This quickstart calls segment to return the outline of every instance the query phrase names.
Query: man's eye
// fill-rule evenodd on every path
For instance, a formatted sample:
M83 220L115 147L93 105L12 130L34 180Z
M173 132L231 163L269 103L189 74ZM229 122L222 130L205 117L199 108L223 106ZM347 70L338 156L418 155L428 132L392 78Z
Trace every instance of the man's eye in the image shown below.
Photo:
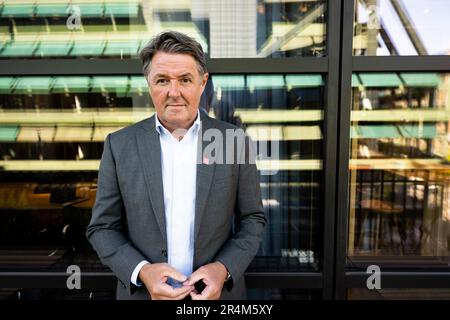
M192 81L188 78L185 78L181 79L181 82L185 84L188 83L190 83Z
M167 79L158 79L156 82L156 84L167 84L168 80L167 82Z

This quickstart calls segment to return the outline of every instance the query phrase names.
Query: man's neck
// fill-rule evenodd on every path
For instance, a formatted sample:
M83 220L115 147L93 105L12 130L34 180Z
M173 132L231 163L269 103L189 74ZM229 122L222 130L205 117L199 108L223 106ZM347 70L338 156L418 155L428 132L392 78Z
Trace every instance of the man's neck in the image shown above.
M192 120L181 125L174 125L170 123L163 121L159 118L157 114L156 115L160 124L170 132L174 138L180 141L182 140L187 132L194 124L197 119L200 115L201 114L197 113L197 116Z

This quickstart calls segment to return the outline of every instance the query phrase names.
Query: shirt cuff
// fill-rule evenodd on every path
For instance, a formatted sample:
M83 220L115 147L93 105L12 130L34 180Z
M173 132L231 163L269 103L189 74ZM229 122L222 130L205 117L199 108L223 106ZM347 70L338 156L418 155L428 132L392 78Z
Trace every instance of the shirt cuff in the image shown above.
M131 279L131 283L136 286L139 287L143 286L142 285L142 283L138 278L139 273L142 268L145 264L149 263L148 261L144 260L137 265L132 274Z

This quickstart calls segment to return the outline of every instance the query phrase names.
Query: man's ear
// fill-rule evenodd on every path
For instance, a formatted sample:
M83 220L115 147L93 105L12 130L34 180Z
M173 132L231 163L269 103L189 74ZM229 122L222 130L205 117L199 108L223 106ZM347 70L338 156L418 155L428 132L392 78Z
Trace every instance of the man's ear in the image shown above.
M201 82L202 90L204 90L209 77L209 73L205 73L204 75L203 73L202 80L202 84Z

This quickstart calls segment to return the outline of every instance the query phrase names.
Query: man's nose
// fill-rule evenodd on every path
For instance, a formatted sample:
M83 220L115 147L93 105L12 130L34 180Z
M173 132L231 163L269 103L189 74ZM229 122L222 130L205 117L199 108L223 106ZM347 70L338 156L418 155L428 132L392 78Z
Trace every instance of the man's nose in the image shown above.
M180 89L179 84L177 80L171 80L168 94L169 97L176 97L180 96Z

